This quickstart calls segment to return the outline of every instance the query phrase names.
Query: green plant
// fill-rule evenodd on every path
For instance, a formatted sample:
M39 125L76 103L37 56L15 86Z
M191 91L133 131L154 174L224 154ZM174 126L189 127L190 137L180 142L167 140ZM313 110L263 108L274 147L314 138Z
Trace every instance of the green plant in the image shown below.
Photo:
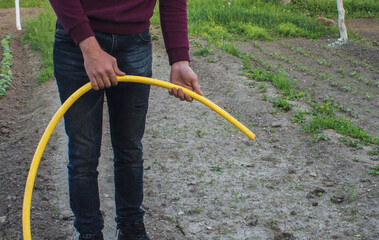
M204 56L202 57L209 55L209 54L213 54L213 52L211 51L209 46L205 46L204 48L199 49L195 51L194 50L194 55L199 56Z
M292 117L292 122L304 123L306 120L306 116L307 112L299 110L297 110L293 112Z
M351 87L347 86L343 86L343 90L345 90L347 92L351 90Z
M370 166L371 171L370 169L369 173L371 175L379 175L379 164L375 165L377 166Z
M273 106L279 108L283 110L288 111L292 108L293 105L289 103L285 100L283 98L277 97L270 101L273 103Z
M348 198L348 202L352 202L355 198L356 197L355 195L357 194L354 194L355 188L357 184L350 186L345 186L345 190L346 190Z
M211 168L212 171L217 172L224 172L224 171L220 165L218 163L217 165L217 160L213 161L215 162L214 166L212 167ZM213 179L212 182L213 184Z
M267 92L268 87L267 86L265 83L262 83L258 85L258 90L263 93L263 92Z
M346 145L353 148L357 149L361 149L363 148L359 146L359 141L354 141L346 137L340 137L339 140Z
M11 34L7 34L1 41L1 45L3 49L2 58L1 62L0 63L0 97L5 95L6 93L7 88L10 86L13 79L13 75L12 72L11 67L13 63L13 57L12 52L10 48L9 42L13 35Z
M298 27L292 23L286 22L288 23L282 23L277 27L277 31L280 35L288 37L295 36L307 36L308 34L308 32Z
M53 73L53 61L52 57L53 55L52 51L53 47L56 16L50 5L48 1L43 1L38 16L34 18L27 21L25 34L23 38L24 42L30 44L32 49L42 52L43 64L40 75L37 79L38 83L42 83L48 80L52 77Z
M43 0L29 0L27 1L20 1L20 7L34 7L39 6L45 1ZM0 3L0 8L14 8L15 6L15 1L11 0L1 0Z
M319 142L321 140L325 141L330 139L328 137L323 135L324 134L319 133L318 134L314 134L313 139L317 142Z
M318 133L325 129L334 129L337 133L354 138L359 140L365 144L379 144L379 138L373 137L362 129L355 125L349 120L342 116L337 118L333 115L318 115L313 118L309 123L301 125L306 132Z

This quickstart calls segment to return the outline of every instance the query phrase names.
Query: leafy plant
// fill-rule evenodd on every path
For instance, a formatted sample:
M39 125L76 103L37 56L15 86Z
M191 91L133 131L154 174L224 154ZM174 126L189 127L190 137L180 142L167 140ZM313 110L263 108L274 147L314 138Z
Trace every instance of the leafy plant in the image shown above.
M374 175L379 175L379 164L376 165L378 166L370 166L370 170L371 169L369 172L369 174Z
M293 105L289 103L285 100L283 98L277 97L279 98L276 98L271 101L273 104L273 106L279 108L283 110L288 111L292 108Z
M199 49L195 51L194 50L194 55L199 56L206 56L210 54L214 54L213 53L210 49L209 46L206 46L206 47Z
M9 42L13 35L11 34L7 34L1 41L1 45L3 49L2 60L0 63L0 97L6 95L6 91L9 86L10 86L13 79L13 75L11 69L12 63L13 65L13 56L12 56Z
M297 110L293 112L292 117L292 122L296 122L303 123L306 121L306 113L308 112Z

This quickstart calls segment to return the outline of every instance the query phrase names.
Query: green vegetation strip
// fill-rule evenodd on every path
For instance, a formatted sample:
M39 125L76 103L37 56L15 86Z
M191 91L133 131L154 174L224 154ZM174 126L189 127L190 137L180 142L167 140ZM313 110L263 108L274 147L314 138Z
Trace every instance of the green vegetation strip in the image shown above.
M36 7L41 5L46 0L21 0L20 3L20 7ZM15 6L15 1L13 0L0 0L0 8L14 8Z
M6 95L6 89L10 86L13 79L13 75L11 69L11 67L13 63L13 57L11 53L10 44L9 42L12 37L12 34L7 34L6 37L1 40L1 45L3 49L2 58L2 59L0 63L0 97Z
M26 32L23 39L25 43L30 44L32 49L42 52L43 62L43 66L40 75L37 79L38 83L42 83L50 79L53 75L53 62L52 55L53 47L56 16L53 11L48 1L46 1L41 5L41 9L37 17L30 20L26 23Z

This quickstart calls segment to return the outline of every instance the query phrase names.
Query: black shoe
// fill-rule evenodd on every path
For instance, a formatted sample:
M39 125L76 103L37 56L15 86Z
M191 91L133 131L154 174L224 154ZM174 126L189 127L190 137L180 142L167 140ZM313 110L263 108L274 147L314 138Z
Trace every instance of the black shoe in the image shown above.
M102 232L101 232L95 236L90 238L86 238L82 236L79 236L79 240L104 240Z
M150 240L150 239L147 235L144 224L142 220L138 220L132 224L127 225L121 224L118 225L118 236L117 240Z

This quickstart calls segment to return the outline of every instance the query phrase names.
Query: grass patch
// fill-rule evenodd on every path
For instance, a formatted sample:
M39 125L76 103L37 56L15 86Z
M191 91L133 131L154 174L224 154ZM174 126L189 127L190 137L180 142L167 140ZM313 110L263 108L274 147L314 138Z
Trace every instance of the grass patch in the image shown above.
M42 52L43 63L44 63L38 79L37 78L38 83L42 83L50 79L53 75L53 61L52 56L54 36L56 16L51 7L49 2L44 2L41 6L41 10L37 17L29 20L26 24L26 32L23 39L25 43L30 44L32 49Z
M285 9L292 11L304 14L308 14L311 16L319 16L321 15L330 18L337 18L338 16L337 8L335 0L306 0L308 1L300 0L292 0L290 4L286 5ZM345 11L346 18L378 17L379 17L379 2L376 0L344 0L343 4Z
M310 122L302 125L302 126L306 132L315 133L319 133L323 130L328 129L333 129L337 132L345 136L349 136L360 141L365 144L379 144L379 138L373 137L368 133L359 127L355 125L349 120L342 116L337 118L332 115L318 115L313 118Z
M206 46L206 47L199 49L195 51L194 50L194 55L197 56L206 56L210 54L214 54L213 53L209 48L209 46Z
M20 7L34 7L38 6L47 1L41 0L23 0L21 1L20 2ZM15 1L13 0L0 0L0 8L14 8L15 6Z

